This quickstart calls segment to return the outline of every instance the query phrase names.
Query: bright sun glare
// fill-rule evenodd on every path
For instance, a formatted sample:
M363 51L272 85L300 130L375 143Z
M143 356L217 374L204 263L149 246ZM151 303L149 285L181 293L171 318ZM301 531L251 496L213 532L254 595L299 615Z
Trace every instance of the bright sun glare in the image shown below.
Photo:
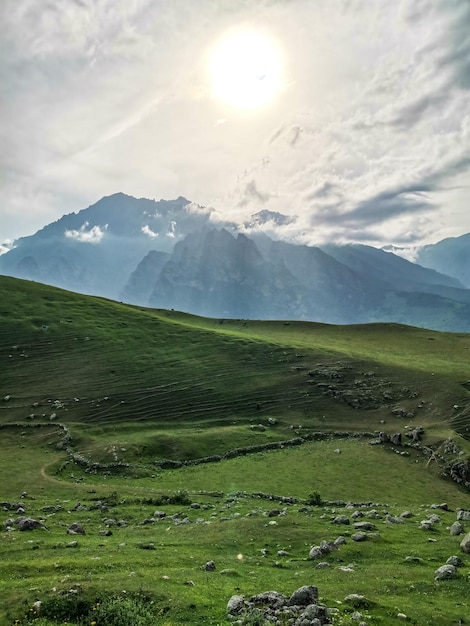
M255 109L272 101L282 88L282 59L279 49L273 41L266 36L256 32L239 32L223 38L212 52L210 67L213 94L218 98L234 107L242 109Z

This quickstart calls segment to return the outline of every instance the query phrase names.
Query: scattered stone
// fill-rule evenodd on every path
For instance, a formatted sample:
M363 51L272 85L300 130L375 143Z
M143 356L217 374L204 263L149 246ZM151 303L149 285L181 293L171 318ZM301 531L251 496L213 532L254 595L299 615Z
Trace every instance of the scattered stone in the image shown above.
M464 533L464 528L462 524L458 521L456 521L450 526L449 530L451 536L458 536Z
M448 504L449 503L445 503L437 504L435 503L430 506L431 509L438 509L446 511L448 511L450 510Z
M67 534L73 534L71 535L77 534L84 535L86 534L85 530L81 524L77 522L74 522L69 526L67 530Z
M457 512L457 520L460 521L470 521L470 510L459 509Z
M216 570L216 566L214 561L210 560L204 564L203 569L205 571L214 571Z
M245 607L245 601L244 603L245 596L241 595L234 595L228 600L227 607L226 611L228 616L235 616L240 615L244 611Z
M344 599L346 603L351 605L355 608L362 608L360 607L367 608L370 603L368 599L363 595L353 593L346 596Z
M435 572L434 580L444 580L454 578L457 574L457 568L453 565L447 564L438 568Z
M257 605L268 605L276 609L283 607L287 603L287 599L283 594L276 591L268 591L251 597L249 601Z
M467 554L470 554L470 532L465 535L460 544L460 547L463 552Z
M34 530L39 529L47 530L47 528L39 521L29 517L23 517L15 520L15 525L17 525L19 531L30 531Z
M398 619L405 621L409 620L408 619L407 615L403 613L398 613L397 616Z
M306 605L316 604L318 601L318 591L317 587L311 586L302 586L295 591L291 596L288 602L291 605L308 606Z
M424 560L421 558L417 556L406 556L405 558L405 562L411 563L418 564L424 563Z
M330 567L330 564L327 562L323 562L325 561L318 563L315 567L315 569L326 569Z
M447 559L446 564L451 565L452 565L455 567L459 567L463 565L463 562L461 558L460 560L460 557L453 555Z
M367 533L360 531L355 533L354 532L351 536L351 539L356 542L362 542L367 540L369 538L368 537Z
M363 522L358 522L354 523L354 528L358 530L367 531L371 531L376 529L376 525L370 522L365 521Z
M401 519L402 518L407 519L412 517L415 515L411 512L409 511L405 511L400 514Z
M332 523L337 524L343 524L348 525L351 523L350 522L349 518L345 515L337 515L332 521Z

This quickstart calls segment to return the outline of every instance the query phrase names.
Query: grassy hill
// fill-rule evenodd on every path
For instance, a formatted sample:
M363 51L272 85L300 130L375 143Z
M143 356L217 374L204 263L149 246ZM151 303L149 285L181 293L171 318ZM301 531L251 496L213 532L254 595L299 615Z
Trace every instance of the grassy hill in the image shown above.
M340 326L295 322L207 319L170 311L145 309L63 291L35 283L0 276L0 427L2 524L0 538L0 624L98 624L226 624L225 605L234 592L248 596L275 588L288 596L301 585L317 585L322 603L339 610L331 618L337 624L355 623L345 595L359 592L370 600L362 619L371 624L394 624L403 613L411 624L457 623L468 611L469 562L464 562L455 579L435 582L434 571L459 549L460 538L448 533L458 508L470 509L470 491L449 478L450 464L465 463L470 451L470 335L441 333L392 324ZM317 570L317 561L308 559L311 546L345 536L346 544L323 559L329 566ZM353 541L355 510L376 526L363 543ZM14 521L28 515L48 528L22 532ZM401 436L401 444L369 445L381 433ZM437 509L439 518L427 532L419 525L437 510L428 507L446 502L447 507ZM71 522L81 522L87 535L66 535ZM340 525L332 521L339 513L348 516L349 524ZM420 426L424 431L416 443L408 436ZM211 559L217 564L213 573L201 569ZM414 516L392 522L407 509ZM31 610L36 599L42 602L39 614ZM244 623L263 623L252 615Z

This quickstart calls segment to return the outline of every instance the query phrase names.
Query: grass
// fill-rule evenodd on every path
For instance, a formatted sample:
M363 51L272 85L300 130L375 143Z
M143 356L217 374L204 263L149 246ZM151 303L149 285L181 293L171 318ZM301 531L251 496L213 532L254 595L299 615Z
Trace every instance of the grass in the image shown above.
M72 625L133 623L138 624L226 624L225 606L232 593L254 594L274 588L288 595L304 584L317 584L323 603L340 609L334 623L353 623L344 596L361 592L372 601L364 619L371 624L394 624L401 612L414 624L456 624L468 614L469 563L465 562L455 580L434 582L434 570L459 551L459 538L448 533L458 507L470 509L470 491L444 477L442 465L410 447L369 446L370 437L331 438L178 469L161 469L155 460L187 461L250 446L280 442L318 432L406 432L420 425L425 428L424 444L442 452L442 442L451 436L466 456L470 451L469 335L441 333L389 324L343 327L306 323L211 320L174 312L138 308L0 276L0 448L2 456L0 500L5 502L0 533L0 624ZM339 512L350 516L354 509L339 505L304 506L313 491L327 501L354 501L367 520L373 507L383 516L376 522L378 535L359 545L350 540L352 525L339 527L331 521ZM343 534L348 543L325 558L331 567L319 570L307 558L311 546ZM8 521L21 515L6 503L23 505L26 515L42 520L48 530L21 532ZM98 464L122 463L119 467L87 470L59 446L65 434L60 424L66 425L71 436L70 451ZM447 501L450 511L437 510L441 519L430 532L421 530L418 522L436 510L429 506ZM401 524L386 524L384 510L396 516L408 508L415 516ZM74 521L84 524L86 536L69 536L66 529ZM295 498L294 505L255 496L257 492ZM43 601L43 614L30 611L36 599ZM217 571L205 572L201 566L213 558ZM167 514L160 522L153 516L157 508ZM420 557L418 562L407 562L406 556ZM270 515L276 507L286 515Z

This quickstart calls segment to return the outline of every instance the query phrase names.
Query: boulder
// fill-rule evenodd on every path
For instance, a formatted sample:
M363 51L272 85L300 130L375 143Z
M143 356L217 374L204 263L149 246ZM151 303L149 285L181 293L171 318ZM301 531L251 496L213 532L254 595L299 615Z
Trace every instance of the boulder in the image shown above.
M459 509L457 513L457 520L460 521L470 521L470 510Z
M40 522L32 518L28 517L23 517L16 520L15 519L15 523L20 531L30 531L38 529L43 529L47 530L47 528Z
M241 614L245 608L244 595L232 595L227 604L227 608L226 611L229 616L233 616Z
M204 564L203 569L205 571L214 571L216 570L216 566L214 561L212 559Z
M354 523L354 528L358 530L367 531L371 531L376 529L376 525L370 522L365 521L363 522L358 522Z
M457 574L457 570L455 566L450 564L446 564L438 568L435 572L434 579L437 580L444 580L454 578Z
M337 515L332 521L332 523L337 524L343 524L348 525L351 523L350 522L349 518L345 515Z
M292 594L288 602L292 606L293 605L306 606L313 604L317 604L318 600L318 588L314 586L307 586L307 585L299 588Z
M459 567L463 565L463 562L461 558L457 556L453 555L447 559L446 564L451 565L452 565L455 567Z
M344 598L344 601L355 608L362 608L360 607L367 608L369 605L369 600L363 595L352 593L354 594L350 594Z
M456 536L460 535L464 533L464 528L462 524L458 521L456 521L450 526L449 530L451 536Z
M357 531L359 532L354 533L351 535L351 539L356 542L361 542L366 541L368 537L367 533L366 533L362 531Z
M81 524L77 522L74 522L69 526L67 530L67 534L75 535L76 534L84 535L86 534L85 530Z
M470 532L465 535L460 544L460 547L463 552L467 554L470 554Z
M273 608L276 609L280 608L286 605L287 601L285 596L281 593L276 591L269 591L259 594L255 595L250 598L249 602L258 605L268 605Z

